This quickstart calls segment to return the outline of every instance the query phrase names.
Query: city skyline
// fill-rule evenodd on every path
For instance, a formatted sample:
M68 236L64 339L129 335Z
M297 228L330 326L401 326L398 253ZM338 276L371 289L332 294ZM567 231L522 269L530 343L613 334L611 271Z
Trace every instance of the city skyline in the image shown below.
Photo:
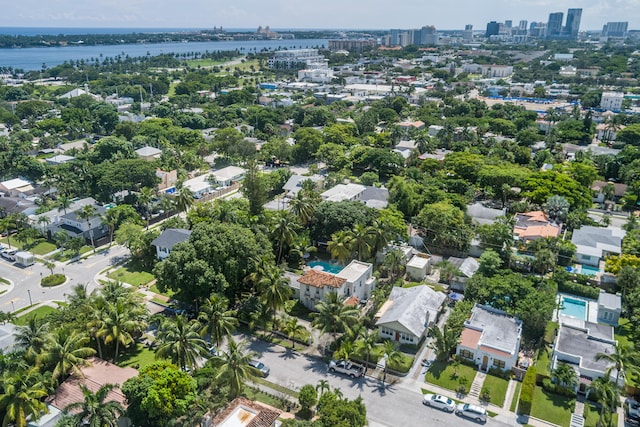
M269 3L259 0L246 0L239 2L216 0L185 0L178 2L167 0L97 0L91 3L80 0L62 0L55 2L40 0L24 0L3 5L4 11L0 19L0 27L70 27L169 28L209 28L222 26L226 28L255 28L268 25L273 28L379 29L400 28L420 28L426 25L433 25L442 30L463 29L466 24L472 24L475 30L483 30L487 22L512 20L515 24L523 19L532 22L547 22L550 13L565 12L571 8L583 8L580 30L599 30L609 21L629 21L629 29L640 28L640 10L637 6L637 0L595 0L591 1L547 0L489 0L485 2L474 0L462 0L434 7L418 0L406 0L392 5L378 0L352 0L348 2L333 0L325 0L320 8L291 0L275 0Z

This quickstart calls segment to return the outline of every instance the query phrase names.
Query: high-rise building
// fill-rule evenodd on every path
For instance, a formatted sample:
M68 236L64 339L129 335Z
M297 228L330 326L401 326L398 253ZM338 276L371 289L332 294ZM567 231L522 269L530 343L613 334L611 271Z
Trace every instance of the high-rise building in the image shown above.
M608 37L624 37L628 30L628 22L624 21L625 22L608 22L604 26L602 31L602 35Z
M462 36L464 41L472 41L473 39L473 25L469 24L466 24L463 32L463 36Z
M512 28L512 25L513 21L511 20L505 20L504 24L505 28Z
M521 20L519 23L518 29L521 31L525 31L527 28L527 20Z
M420 31L421 36L419 44L426 45L434 45L438 44L438 35L435 26L424 26Z
M493 35L498 35L500 32L500 25L498 22L494 21L490 21L487 25L485 35L486 39Z
M564 14L561 12L557 12L549 14L549 19L547 25L547 38L557 38L561 36L562 32L562 26Z
M564 34L568 37L572 39L577 39L581 18L582 12L582 8L572 8L568 9L566 25L565 24Z

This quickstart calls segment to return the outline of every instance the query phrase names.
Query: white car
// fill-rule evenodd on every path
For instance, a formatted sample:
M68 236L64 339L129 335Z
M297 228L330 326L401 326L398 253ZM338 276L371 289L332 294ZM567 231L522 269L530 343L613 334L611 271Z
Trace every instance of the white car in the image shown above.
M478 422L486 422L487 418L487 411L482 407L476 405L468 404L458 404L456 410L456 414L472 419Z
M453 413L456 408L456 404L453 400L442 395L432 394L425 394L423 397L423 403L424 405L436 408L443 410L447 412Z

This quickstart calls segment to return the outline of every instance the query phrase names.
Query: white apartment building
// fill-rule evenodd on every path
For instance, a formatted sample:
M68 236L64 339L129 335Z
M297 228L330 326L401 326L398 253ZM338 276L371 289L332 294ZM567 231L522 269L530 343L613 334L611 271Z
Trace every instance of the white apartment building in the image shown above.
M325 56L319 54L317 49L296 49L292 50L284 50L275 52L273 57L268 60L268 67L275 69L292 69L305 68L312 64L328 64L324 57Z
M600 108L605 110L616 111L621 111L622 107L622 103L624 98L624 94L620 92L603 92L601 99Z

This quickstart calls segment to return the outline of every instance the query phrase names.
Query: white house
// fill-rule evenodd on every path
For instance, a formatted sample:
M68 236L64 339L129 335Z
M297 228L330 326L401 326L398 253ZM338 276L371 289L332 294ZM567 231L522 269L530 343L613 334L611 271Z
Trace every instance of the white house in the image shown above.
M621 111L624 98L624 94L621 92L603 92L601 99L600 108L605 110L616 111Z
M606 323L614 326L618 326L619 319L621 315L622 307L622 299L620 294L612 294L605 291L601 290L599 295L597 304L598 304L597 318L599 323Z
M320 194L324 201L340 202L341 201L359 201L366 188L364 185L350 183L348 184L339 184L326 191Z
M342 270L336 274L310 269L305 272L305 274L298 279L300 286L300 300L308 309L315 310L316 304L323 300L328 293L333 292L337 293L339 296L347 298L354 297L361 301L367 300L370 296L376 284L376 280L373 276L373 265L355 260L354 260Z
M217 183L222 187L227 187L231 186L235 182L239 182L244 178L246 171L245 169L235 166L228 166L218 170L211 171L216 183Z
M488 306L475 304L470 319L464 322L464 326L456 352L458 356L474 362L483 372L491 368L498 368L504 370L509 370L516 365L519 351L522 332L522 322L515 317L509 315L505 312Z
M552 370L557 367L558 362L565 362L573 366L580 378L579 392L585 392L589 381L605 376L606 371L611 368L610 376L615 381L616 371L610 362L604 360L596 361L596 355L600 353L614 354L615 350L614 330L612 326L584 321L576 318L560 315L558 333L555 341L552 359Z
M430 271L430 256L423 254L416 254L407 262L406 267L406 273L409 279L421 281Z
M169 256L173 247L177 244L188 240L191 234L191 230L172 228L166 229L155 239L150 243L156 248L156 253L157 259L162 260Z
M20 197L24 198L33 193L34 188L30 181L25 180L21 178L15 178L7 181L0 182L0 192L4 193L6 196L13 197Z
M607 256L621 253L622 241L627 232L617 227L607 227L607 228L588 226L584 226L579 229L574 230L571 241L576 247L576 257L579 263L588 265L598 267L600 262Z
M144 146L134 151L140 158L148 161L152 161L160 158L163 150L154 147L148 146Z
M394 287L387 300L381 307L375 317L379 333L382 338L406 344L418 344L426 333L429 327L436 322L446 297L444 293L435 291L426 285L422 285L409 288Z

